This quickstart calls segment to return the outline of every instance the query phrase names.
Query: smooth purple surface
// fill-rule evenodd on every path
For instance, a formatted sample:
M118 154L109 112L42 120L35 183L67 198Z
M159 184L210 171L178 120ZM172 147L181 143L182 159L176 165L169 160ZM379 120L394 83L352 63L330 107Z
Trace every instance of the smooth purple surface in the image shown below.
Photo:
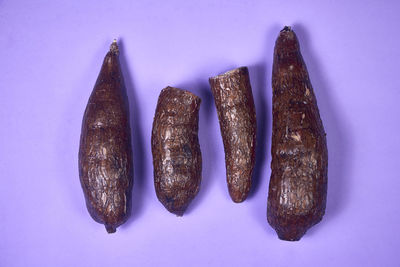
M400 234L400 176L399 172L400 130L399 113L400 81L399 66L400 58L399 17L400 1L213 1L84 1L4 1L0 2L0 236L0 266L399 266ZM284 25L292 25L300 40L304 58L308 67L327 135L329 154L329 178L327 211L323 221L314 227L298 242L286 242L279 240L265 218L270 168L271 102L271 74L273 47L279 31ZM119 39L122 65L131 105L135 167L132 218L114 234L108 235L103 226L93 221L87 212L78 176L78 149L82 116L105 54L114 37ZM179 218L167 212L155 196L150 139L152 122L159 91L167 85L176 86L192 91L203 99L200 114L200 140L203 157L203 180L201 190L185 215ZM225 180L224 154L216 112L208 84L209 77L242 65L249 66L258 119L258 154L252 196L242 204L234 204L229 197Z

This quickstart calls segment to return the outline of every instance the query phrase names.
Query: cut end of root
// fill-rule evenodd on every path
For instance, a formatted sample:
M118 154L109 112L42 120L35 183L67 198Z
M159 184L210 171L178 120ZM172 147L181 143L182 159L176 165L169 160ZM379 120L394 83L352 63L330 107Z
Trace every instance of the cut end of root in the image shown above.
M110 233L115 233L116 232L116 228L114 227L109 225L105 225L105 226L107 233L112 234Z
M110 52L114 53L118 55L119 53L119 49L117 43L117 39L114 39L111 45L110 46Z
M196 102L201 103L201 98L196 95L193 93L187 90L178 88L176 87L168 86L161 90L164 91L173 91L182 93L189 96L194 100L192 101L198 101Z
M248 72L248 68L245 66L244 66L230 70L226 72L213 77L210 77L209 79L210 81L213 80L223 79L227 77L231 76L237 73L243 73Z

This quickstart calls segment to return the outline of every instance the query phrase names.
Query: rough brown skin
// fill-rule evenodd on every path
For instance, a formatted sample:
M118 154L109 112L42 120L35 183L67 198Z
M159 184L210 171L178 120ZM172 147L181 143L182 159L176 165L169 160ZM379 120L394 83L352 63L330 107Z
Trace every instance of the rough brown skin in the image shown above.
M118 57L119 53L116 41L110 45L110 50L105 57L101 70L88 102L83 118L79 154L79 173L88 211L95 221L104 224L108 233L114 233L117 227L125 222L130 215L131 207L131 194L133 182L133 167L131 141L131 133L129 119L129 107Z
M201 181L202 160L198 136L199 111L201 99L190 92L176 88L170 87L166 87L160 93L153 123L151 143L152 148L154 171L154 180L157 197L169 212L181 217L190 203L198 193Z
M316 99L305 64L302 57L297 37L290 27L285 27L280 33L275 45L272 79L273 97L273 113L271 178L269 186L267 217L269 223L276 231L280 239L291 241L299 240L309 228L321 221L325 212L327 192L327 166L328 160L326 136L320 117Z
M226 175L229 193L233 201L237 203L244 201L248 195L250 189L253 170L255 162L256 134L256 115L249 75L247 67L241 67L209 79L217 110L224 147L225 153Z

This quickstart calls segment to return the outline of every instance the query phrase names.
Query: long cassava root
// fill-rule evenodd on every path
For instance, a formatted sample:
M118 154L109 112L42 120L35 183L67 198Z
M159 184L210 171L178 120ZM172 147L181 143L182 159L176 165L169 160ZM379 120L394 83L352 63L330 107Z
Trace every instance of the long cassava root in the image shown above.
M111 45L110 50L105 57L95 85L88 102L83 118L79 152L79 168L80 180L84 194L88 211L93 219L97 222L104 224L108 233L114 233L117 227L122 224L129 218L131 210L131 194L133 182L133 166L131 142L131 132L129 120L129 107L119 61L119 50L115 40Z
M280 32L275 45L272 77L273 99L272 160L271 167L272 171L269 187L267 215L269 224L275 229L280 239L293 241L301 238L309 228L321 220L325 212L327 192L327 170L328 158L326 136L320 117L316 99L309 77L307 69L301 54L298 40L291 27L286 27Z

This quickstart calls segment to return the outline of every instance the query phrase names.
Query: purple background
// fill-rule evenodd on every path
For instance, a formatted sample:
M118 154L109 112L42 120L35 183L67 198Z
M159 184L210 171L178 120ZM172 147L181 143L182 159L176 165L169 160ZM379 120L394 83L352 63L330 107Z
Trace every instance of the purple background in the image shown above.
M177 266L399 266L400 235L399 122L400 73L399 1L200 1L85 1L38 1L0 0L0 134L0 266L139 266L152 265ZM329 178L327 211L323 221L311 229L300 242L281 242L265 219L270 168L271 102L271 74L273 47L279 31L284 25L292 25L300 40L303 54L309 70L327 135L329 154ZM135 167L132 218L114 234L108 235L103 226L94 222L87 212L78 176L78 149L82 116L105 54L114 37L120 40L122 65L131 105ZM202 98L199 135L203 157L203 178L201 190L184 216L179 218L167 212L156 197L153 184L150 138L153 117L159 92L168 84L190 90ZM209 77L242 65L249 67L257 111L258 131L257 164L251 196L243 204L234 204L229 197L225 180L224 152L215 108L208 84Z

